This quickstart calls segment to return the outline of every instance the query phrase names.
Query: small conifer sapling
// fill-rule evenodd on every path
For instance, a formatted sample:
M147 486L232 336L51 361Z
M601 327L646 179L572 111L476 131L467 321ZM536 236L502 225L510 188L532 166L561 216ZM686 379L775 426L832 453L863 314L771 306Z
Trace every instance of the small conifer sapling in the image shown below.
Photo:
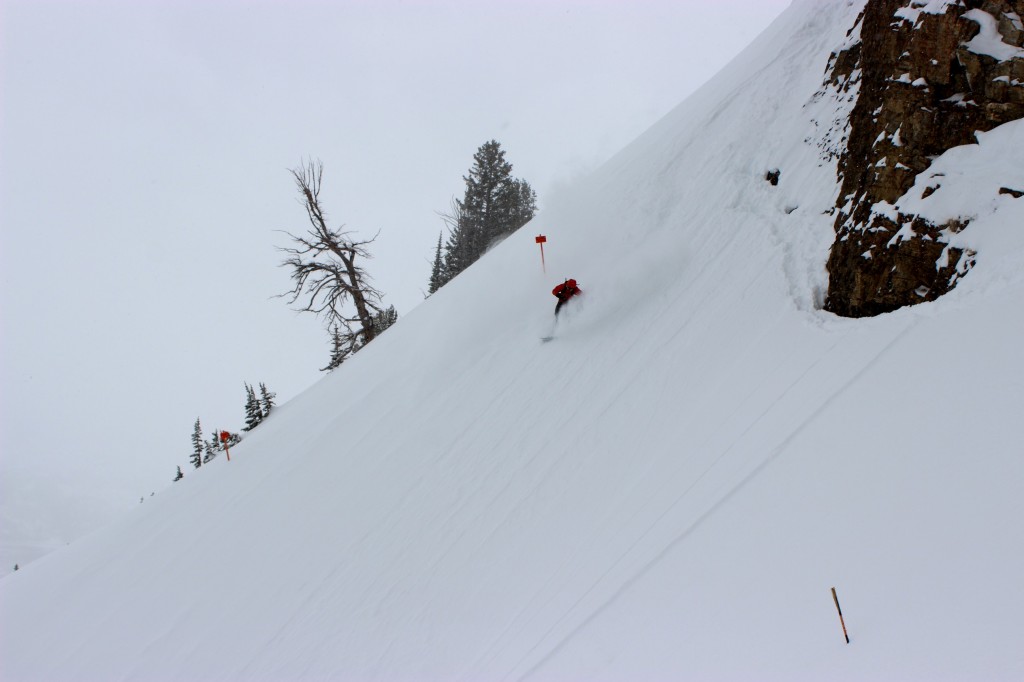
M201 430L200 419L197 418L192 436L193 450L190 461L195 468L199 468L203 462L203 448Z

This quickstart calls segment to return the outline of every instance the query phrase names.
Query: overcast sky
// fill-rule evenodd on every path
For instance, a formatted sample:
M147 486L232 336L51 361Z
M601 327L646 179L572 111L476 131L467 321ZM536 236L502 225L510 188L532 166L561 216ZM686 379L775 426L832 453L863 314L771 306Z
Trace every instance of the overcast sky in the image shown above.
M169 484L178 464L187 470L192 425L201 416L205 432L243 426L244 382L262 382L287 400L319 378L330 347L320 322L274 298L290 285L276 248L288 242L278 230L302 231L305 219L287 170L310 156L325 162L323 201L334 223L367 237L380 230L369 272L401 317L422 300L441 223L436 214L464 191L463 179L480 144L500 140L516 175L532 183L542 208L549 193L594 169L699 87L764 29L790 0L571 0L100 1L0 0L0 259L2 332L0 376L0 541L7 556L19 556L18 543L60 544Z

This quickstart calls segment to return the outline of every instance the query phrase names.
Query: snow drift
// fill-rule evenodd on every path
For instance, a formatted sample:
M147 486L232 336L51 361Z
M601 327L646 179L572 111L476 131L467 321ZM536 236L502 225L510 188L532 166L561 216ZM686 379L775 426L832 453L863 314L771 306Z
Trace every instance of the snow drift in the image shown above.
M728 68L594 176L549 201L543 213L315 387L278 410L224 460L190 475L117 523L1 581L3 679L189 680L1018 679L1024 677L1020 576L1024 574L1019 417L1024 379L1018 341L1024 328L1024 200L966 194L946 208L953 186L923 210L972 210L977 266L953 292L939 301L866 320L839 319L820 311L836 190L835 168L822 154L851 103L821 86L828 54L841 45L863 2L798 1ZM940 158L964 189L987 187L992 172L1020 173L1019 165L989 162L1024 136L1017 122ZM571 275L586 293L567 308L551 343L539 342L550 328L553 283ZM829 590L837 589L853 643L844 643ZM533 234L547 233L548 276L541 274ZM763 180L772 167L781 170L778 187Z

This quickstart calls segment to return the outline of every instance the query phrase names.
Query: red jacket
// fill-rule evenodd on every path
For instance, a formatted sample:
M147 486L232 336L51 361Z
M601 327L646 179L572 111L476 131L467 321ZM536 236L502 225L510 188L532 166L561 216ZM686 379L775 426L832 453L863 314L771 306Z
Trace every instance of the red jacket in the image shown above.
M569 279L554 288L552 294L562 301L565 301L569 299L573 296L582 292L579 288L575 279Z

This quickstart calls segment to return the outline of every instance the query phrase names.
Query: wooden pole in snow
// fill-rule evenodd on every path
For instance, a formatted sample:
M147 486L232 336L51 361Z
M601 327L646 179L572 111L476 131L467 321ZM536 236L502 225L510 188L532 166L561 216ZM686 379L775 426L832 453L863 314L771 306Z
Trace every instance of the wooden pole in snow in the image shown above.
M831 590L834 601L837 609L842 627L844 636L846 640L846 643L850 644L850 641L845 625L838 599L836 591L834 587L832 587Z
M227 459L228 462L230 462L229 442L230 437L230 433L226 431L222 431L220 434L220 438L223 444Z
M542 270L546 275L546 266L544 258L544 244L546 241L546 235L538 235L535 239L536 243L539 243L542 262Z

